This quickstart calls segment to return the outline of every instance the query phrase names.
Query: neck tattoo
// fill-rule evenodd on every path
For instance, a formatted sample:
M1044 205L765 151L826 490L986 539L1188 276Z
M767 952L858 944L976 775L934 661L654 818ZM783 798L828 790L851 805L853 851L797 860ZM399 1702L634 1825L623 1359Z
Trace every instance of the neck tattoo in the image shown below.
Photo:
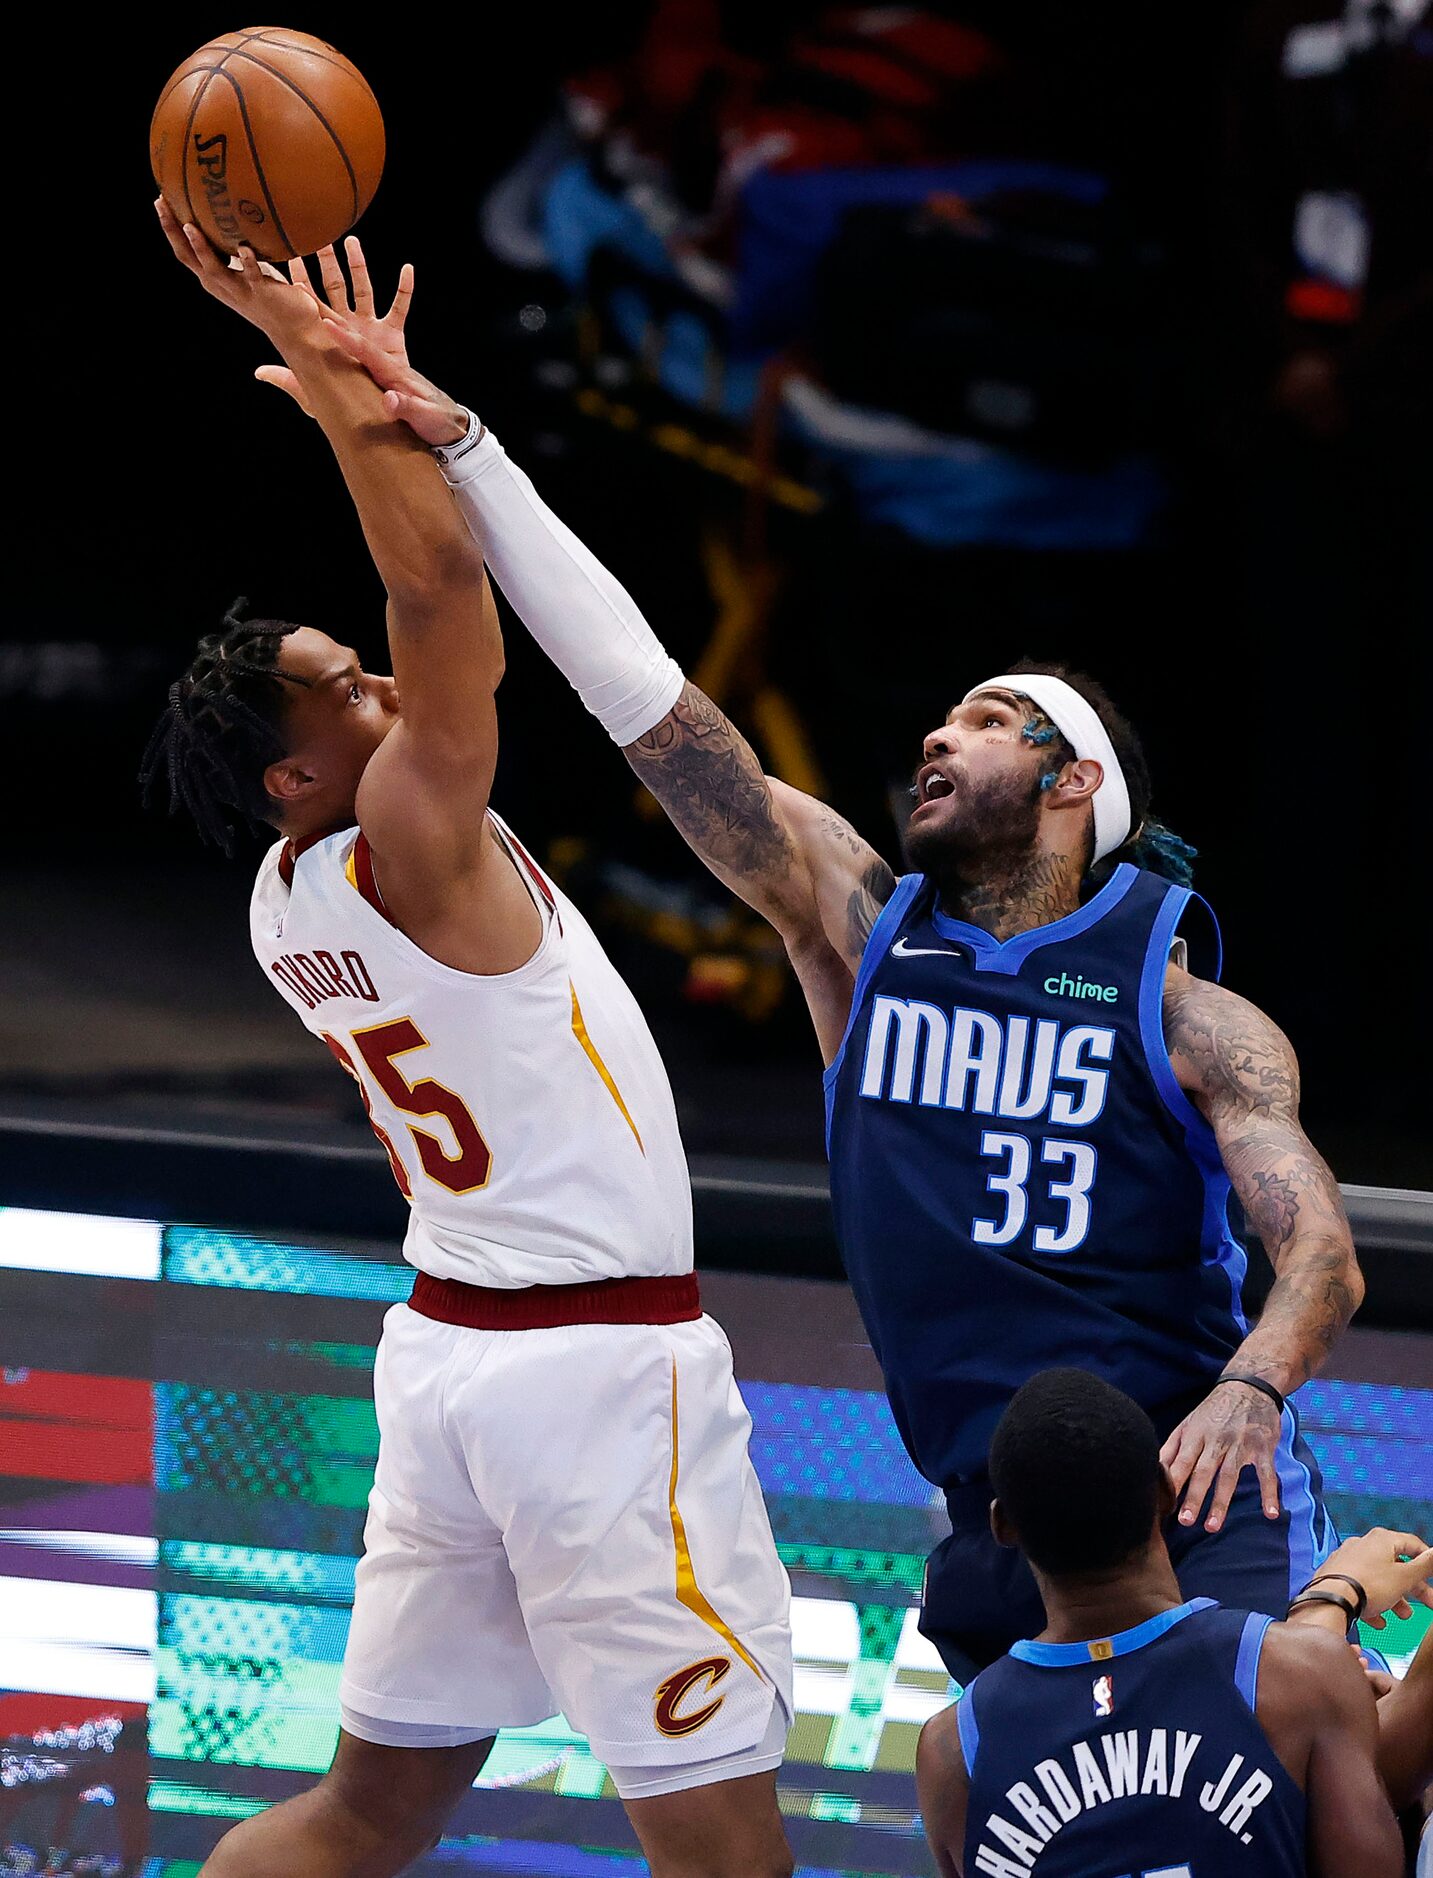
M1051 923L1075 911L1079 907L1082 869L1070 854L1026 853L1018 856L983 856L979 880L968 880L956 875L941 883L940 904L944 913L987 931L1000 940Z

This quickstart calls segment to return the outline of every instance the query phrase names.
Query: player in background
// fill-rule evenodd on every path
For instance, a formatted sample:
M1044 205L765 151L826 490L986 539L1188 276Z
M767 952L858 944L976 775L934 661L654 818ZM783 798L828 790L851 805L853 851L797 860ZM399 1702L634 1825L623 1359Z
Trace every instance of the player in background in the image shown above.
M316 1788L236 1826L203 1869L214 1878L384 1878L429 1848L485 1761L496 1731L564 1712L608 1765L657 1878L781 1878L792 1871L774 1788L792 1706L788 1588L746 1448L750 1427L722 1331L701 1313L692 1260L690 1192L670 1088L642 1014L577 910L541 873L490 808L503 645L481 558L428 450L385 417L379 391L336 345L313 297L245 255L232 269L157 204L171 249L208 292L268 336L334 450L386 589L393 677L365 672L350 649L307 627L231 619L172 688L146 768L226 848L240 820L279 831L254 887L251 937L266 976L355 1079L412 1211L404 1253L418 1269L412 1300L388 1313L374 1375L380 1446L341 1686L342 1732L332 1769Z
M1413 1832L1422 1834L1419 1878L1433 1878L1433 1628L1429 1628L1400 1680L1384 1675L1373 1678L1379 1684L1380 1769L1395 1806L1412 1814Z
M974 1678L957 1703L925 1725L918 1750L917 1781L926 1833L944 1878L1019 1878L1034 1862L1043 1878L1132 1871L1169 1878L1212 1872L1234 1878L1395 1878L1402 1869L1400 1834L1379 1774L1379 1727L1372 1690L1341 1633L1348 1617L1336 1607L1354 1582L1375 1623L1392 1607L1407 1616L1410 1596L1428 1603L1433 1554L1416 1536L1380 1530L1345 1543L1295 1602L1285 1622L1181 1595L1161 1530L1174 1501L1152 1422L1130 1398L1087 1372L1056 1368L1023 1384L1002 1417L991 1445L992 1532L999 1545L1023 1550L1040 1584L1047 1621L1042 1631Z
M1361 1621L1382 1630L1386 1611L1405 1618L1411 1615L1411 1600L1433 1604L1425 1579L1433 1563L1433 1551L1422 1550L1416 1536L1380 1528L1343 1542L1325 1562L1298 1605L1300 1624L1321 1627L1336 1639L1345 1638L1350 1621ZM1354 1645L1377 1697L1379 1731L1378 1766L1389 1797L1416 1837L1433 1805L1433 1627L1428 1628L1401 1677L1392 1675L1372 1654Z
M1054 1363L1078 1363L1126 1389L1155 1418L1182 1502L1170 1544L1184 1590L1276 1614L1336 1541L1289 1395L1317 1370L1362 1297L1362 1282L1338 1186L1299 1122L1299 1070L1288 1040L1261 1011L1220 985L1213 918L1187 887L1189 850L1150 817L1148 774L1136 735L1091 680L1027 662L975 685L925 737L903 880L834 810L765 775L750 745L665 653L630 597L557 518L479 420L411 369L399 321L341 297L343 343L385 389L385 409L435 448L499 587L711 872L778 928L803 988L825 1060L833 1198L839 1243L905 1444L920 1472L944 1490L953 1530L930 1560L921 1624L958 1680L1040 1626L1040 1598L1024 1561L993 1546L986 1519L988 1439L1023 1380ZM1255 1327L1241 1310L1244 1251L1226 1218L1231 1187L1275 1268L1275 1284Z

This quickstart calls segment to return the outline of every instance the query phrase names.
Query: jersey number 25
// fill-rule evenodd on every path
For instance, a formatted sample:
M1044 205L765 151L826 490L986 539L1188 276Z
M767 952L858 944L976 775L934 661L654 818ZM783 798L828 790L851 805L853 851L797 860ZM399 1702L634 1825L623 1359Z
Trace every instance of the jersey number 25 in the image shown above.
M411 1018L404 1017L351 1033L351 1041L380 1091L400 1113L421 1118L441 1116L448 1125L456 1152L451 1152L435 1134L411 1124L407 1125L424 1175L449 1192L459 1196L485 1188L491 1173L492 1154L469 1110L458 1094L429 1077L409 1083L393 1060L430 1044ZM341 1065L357 1082L369 1122L386 1152L399 1188L410 1201L413 1192L405 1166L390 1136L375 1118L367 1086L351 1055L333 1035L325 1032L322 1038Z

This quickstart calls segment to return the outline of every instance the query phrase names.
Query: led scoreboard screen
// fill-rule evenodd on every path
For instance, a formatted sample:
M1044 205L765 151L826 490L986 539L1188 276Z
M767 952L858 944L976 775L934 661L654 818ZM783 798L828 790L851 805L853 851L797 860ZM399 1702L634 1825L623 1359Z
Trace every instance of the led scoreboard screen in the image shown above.
M0 1878L40 1872L188 1878L228 1824L300 1789L327 1765L336 1739L339 1672L377 1438L369 1378L383 1308L406 1297L413 1275L390 1248L284 1244L185 1224L0 1209ZM915 1809L912 1769L919 1726L957 1693L915 1622L924 1557L945 1529L939 1499L909 1466L880 1392L769 1373L743 1373L741 1338L729 1320L754 1431L751 1449L793 1588L796 1715L780 1780L781 1809L804 1878L855 1878L932 1872ZM605 1768L560 1718L503 1735L443 1842L416 1870L615 1878L644 1871ZM1433 1389L1323 1379L1299 1393L1339 1526L1433 1527ZM1395 1664L1412 1654L1427 1614L1378 1635ZM747 1297L781 1281L742 1280Z

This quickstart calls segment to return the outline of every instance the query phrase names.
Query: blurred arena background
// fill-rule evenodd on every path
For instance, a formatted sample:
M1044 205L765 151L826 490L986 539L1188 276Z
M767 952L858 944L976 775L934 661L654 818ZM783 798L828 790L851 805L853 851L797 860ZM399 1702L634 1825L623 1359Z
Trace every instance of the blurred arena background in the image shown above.
M1013 4L891 8L612 1L593 9L312 11L284 22L335 41L373 81L389 127L388 170L361 232L379 284L415 261L414 362L480 411L780 775L826 792L894 862L917 739L969 682L1021 654L1074 661L1100 677L1145 736L1161 815L1201 850L1196 879L1223 919L1229 980L1282 1023L1301 1053L1309 1129L1346 1183L1371 1287L1361 1323L1301 1400L1341 1524L1433 1525L1433 1199L1428 1196L1425 675L1433 508L1433 17L1414 1L1262 0L1185 15ZM138 803L133 774L166 686L236 593L382 654L381 594L336 471L297 411L251 379L262 342L204 304L153 228L143 132L162 77L224 18L158 8L103 37L30 18L15 67L63 74L10 268L11 546L0 680L11 803L0 884L0 1873L192 1874L225 1824L323 1766L374 1439L367 1373L383 1305L402 1294L400 1203L346 1081L282 1010L250 958L244 913L259 845L230 867ZM496 803L589 911L646 1005L672 1074L696 1174L700 1256L756 1421L755 1455L797 1594L798 1710L782 1800L804 1875L928 1872L908 1775L917 1727L950 1688L913 1626L920 1565L940 1515L902 1455L829 1243L816 1050L771 936L703 876L559 680L513 627ZM426 1869L592 1875L640 1870L605 1771L558 1727L510 1742Z

